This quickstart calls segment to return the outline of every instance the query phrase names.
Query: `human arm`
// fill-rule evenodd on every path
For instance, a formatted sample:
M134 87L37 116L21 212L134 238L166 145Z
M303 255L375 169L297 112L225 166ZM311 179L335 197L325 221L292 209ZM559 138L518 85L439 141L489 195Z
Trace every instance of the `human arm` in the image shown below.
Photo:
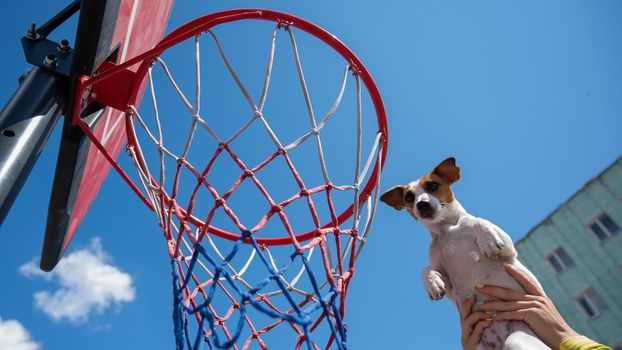
M593 342L587 338L581 336L570 327L563 318L551 300L542 293L537 286L525 273L510 265L505 265L506 270L523 288L525 292L520 292L493 286L476 287L477 291L500 300L487 302L479 306L480 310L496 313L495 320L521 320L527 323L540 339L553 349L568 350L604 350L609 348Z

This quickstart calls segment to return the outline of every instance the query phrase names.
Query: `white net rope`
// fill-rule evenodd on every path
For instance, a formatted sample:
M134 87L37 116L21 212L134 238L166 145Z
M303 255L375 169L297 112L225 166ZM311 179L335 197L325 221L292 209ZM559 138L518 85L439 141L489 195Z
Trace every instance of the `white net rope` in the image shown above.
M226 321L238 312L238 319L248 327L243 349L255 344L261 348L267 348L264 335L280 324L286 324L297 334L296 349L305 343L311 348L319 348L316 341L309 340L309 335L325 320L331 330L326 341L328 347L336 338L345 337L343 329L336 329L344 315L345 291L354 271L354 262L366 242L377 205L380 171L376 172L376 185L371 194L361 198L363 181L369 181L371 169L374 164L381 170L382 133L375 133L367 154L363 156L362 84L358 73L349 64L344 68L337 95L332 104L319 120L315 114L294 34L290 27L279 24L272 31L268 58L259 99L256 103L229 60L217 36L210 30L194 37L194 96L186 96L164 58L157 57L148 72L147 90L152 107L151 115L130 105L130 134L143 136L139 142L138 136L128 150L144 192L153 207L168 243L170 256L181 279L177 281L184 310L191 311L202 305L209 311L209 324L199 330L207 343L223 335L235 349L241 331L233 331ZM308 119L308 131L285 145L270 124L264 110L270 86L278 33L282 30L288 35ZM213 40L222 61L248 105L250 115L239 129L227 136L220 134L201 114L201 37L206 34ZM355 80L356 148L352 183L333 184L321 134L339 108L350 76ZM156 92L154 69L161 69L190 117L190 126L180 152L175 152L165 142L166 127L162 121L181 118L178 114L162 116ZM308 314L319 313L309 324L301 326L291 319L270 314L264 326L256 326L248 313L239 312L241 302L226 284L233 280L244 293L250 293L253 303L263 303L277 314L282 316L300 313L299 306L322 304L322 299L330 294L336 306L332 308L307 307ZM244 181L250 181L265 198L270 208L254 226L248 226L228 204L228 200ZM255 166L249 167L233 150L232 143L258 122L274 145L274 153ZM257 176L275 158L283 158L291 171L280 176L292 176L300 188L285 200L278 202L272 198ZM314 141L324 183L309 189L288 154L302 145ZM315 233L307 241L299 241L300 235L292 228L285 212L290 204L300 199L307 202ZM230 188L223 192L211 184L210 177L219 175L213 169L215 160L228 156L239 167L240 175ZM218 211L222 212L239 231L253 235L252 242L260 242L254 249L247 236L238 240L224 239L212 230L214 217ZM331 198L332 191L351 192L353 212L347 228L339 228L337 211ZM272 217L278 218L287 232L288 245L261 243L260 232ZM186 160L196 139L205 136L214 140L216 146L214 152L205 151L205 162L198 167ZM260 264L262 258L281 283L256 283L252 267ZM188 185L190 194L187 206L179 200L182 170L191 173L197 182ZM195 207L199 191L206 191L214 204L199 214ZM326 194L329 216L321 219L314 201L321 192ZM295 258L288 258L294 251L306 259L294 272L285 273ZM210 293L220 293L225 307L218 310ZM145 146L155 150L157 162L148 164ZM321 276L317 288L303 277L307 275L315 282L310 266L316 268L315 276ZM196 253L199 245L216 263ZM288 300L280 304L270 301L280 294ZM203 325L206 313L194 313L194 317ZM336 343L340 349L346 339L337 339ZM193 253L197 268L192 270ZM237 248L240 242L249 249ZM226 269L224 276L219 267ZM206 131L199 136L197 130Z

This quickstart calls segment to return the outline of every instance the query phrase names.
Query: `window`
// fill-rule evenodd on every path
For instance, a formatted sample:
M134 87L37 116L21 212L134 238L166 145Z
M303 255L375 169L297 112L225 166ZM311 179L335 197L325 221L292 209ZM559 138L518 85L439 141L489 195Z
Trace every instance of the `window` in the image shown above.
M588 318L594 318L599 316L603 311L607 309L607 305L605 302L597 293L593 288L589 288L584 292L576 298L577 305L584 313Z
M619 226L606 214L602 214L589 226L590 230L595 236L601 242L605 240L611 236L618 234L620 230Z
M547 257L549 263L555 271L558 274L566 270L570 267L574 265L574 262L561 246L552 253Z

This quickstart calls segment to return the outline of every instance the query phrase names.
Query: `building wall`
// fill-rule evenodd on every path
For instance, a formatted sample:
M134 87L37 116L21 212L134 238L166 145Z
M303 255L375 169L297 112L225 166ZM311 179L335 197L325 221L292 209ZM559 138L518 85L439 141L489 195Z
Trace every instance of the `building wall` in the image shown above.
M554 302L568 323L578 332L606 344L622 348L622 156L556 210L545 220L530 231L523 239L516 243L519 258L539 279L548 295ZM581 309L576 301L578 296L591 287L603 299L607 306L600 316L590 318ZM604 212L621 228L616 234L601 242L590 230L590 225ZM546 258L559 247L563 248L575 264L558 274Z

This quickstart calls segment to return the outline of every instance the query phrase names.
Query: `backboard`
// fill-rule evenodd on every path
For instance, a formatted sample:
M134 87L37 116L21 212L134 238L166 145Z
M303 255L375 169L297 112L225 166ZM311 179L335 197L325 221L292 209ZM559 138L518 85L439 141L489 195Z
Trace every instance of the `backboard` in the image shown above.
M74 59L71 68L69 100L74 94L76 81L82 75L96 74L101 64L107 60L117 63L121 63L153 47L162 38L174 0L82 0L80 10L74 48ZM40 266L42 270L51 271L62 257L110 169L110 165L79 129L66 117L64 121L62 136L48 212L45 237L42 252ZM88 105L81 115L93 132L103 143L108 152L116 157L126 142L124 127L124 113L110 108L103 109ZM71 116L73 112L70 106L64 115Z

